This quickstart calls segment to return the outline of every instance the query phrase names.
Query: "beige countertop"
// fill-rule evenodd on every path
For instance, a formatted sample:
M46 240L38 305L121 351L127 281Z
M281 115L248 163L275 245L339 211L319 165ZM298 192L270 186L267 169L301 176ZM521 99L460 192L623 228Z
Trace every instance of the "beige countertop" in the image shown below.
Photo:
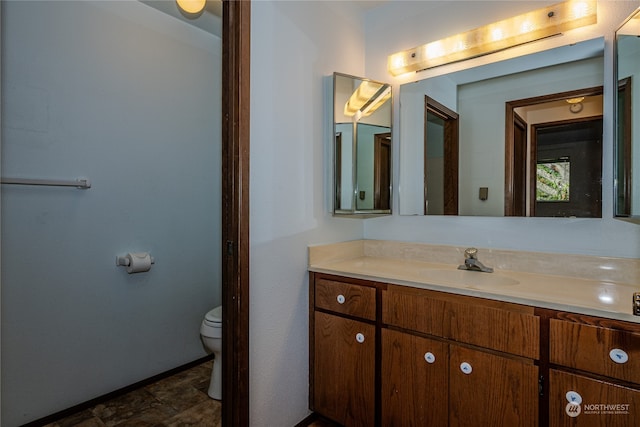
M488 273L459 270L458 265L464 262L464 248L397 242L361 240L334 244L309 247L309 271L356 278L485 298L640 323L640 316L632 315L632 294L640 291L640 260L634 259L614 258L483 249L479 249L478 259L486 265L494 268L494 273Z

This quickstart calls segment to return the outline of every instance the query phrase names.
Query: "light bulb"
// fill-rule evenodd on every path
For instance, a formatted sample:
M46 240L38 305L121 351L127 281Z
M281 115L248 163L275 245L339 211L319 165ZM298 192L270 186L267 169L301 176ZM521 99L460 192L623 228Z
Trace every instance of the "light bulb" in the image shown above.
M189 14L198 14L203 11L206 4L206 0L175 0L181 10Z

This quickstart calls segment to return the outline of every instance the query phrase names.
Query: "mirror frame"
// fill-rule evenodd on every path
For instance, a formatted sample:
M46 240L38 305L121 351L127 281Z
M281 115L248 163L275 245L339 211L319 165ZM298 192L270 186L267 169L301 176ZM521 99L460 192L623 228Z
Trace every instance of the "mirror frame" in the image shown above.
M391 84L338 72L334 72L332 76L331 95L331 112L332 130L331 137L332 167L332 187L331 196L332 214L337 217L345 216L349 217L364 218L391 215L393 204L393 88ZM338 188L338 177L342 176L342 170L338 170L341 164L338 160L338 154L336 148L336 137L339 124L345 124L336 122L336 114L335 107L337 96L337 87L336 82L337 78L347 78L364 82L369 82L380 85L384 88L387 86L390 92L390 96L387 102L389 102L389 128L388 132L390 140L389 165L388 176L389 174L389 209L358 209L357 205L358 199L358 177L357 136L356 128L357 123L353 121L352 152L351 176L352 186L352 204L350 209L340 209L337 202ZM374 169L376 167L374 158Z
M628 83L628 78L621 79L619 75L619 48L618 44L620 32L629 21L635 18L640 18L640 7L631 13L615 31L613 47L613 77L614 99L613 105L614 117L614 146L613 165L614 169L613 180L613 217L615 218L640 224L640 215L635 215L631 212L634 192L631 180L632 172L632 159L630 155L624 159L623 169L629 172L625 173L624 195L621 208L618 196L619 187L618 176L618 170L620 166L618 159L621 150L630 154L634 146L634 142L630 134L632 123L628 121L629 125L624 131L627 141L620 141L620 120L621 114L619 108L621 87L630 89L630 83ZM624 104L629 104L630 110L632 100L627 96ZM636 198L640 198L640 189L635 189ZM640 141L636 141L636 149L640 149ZM622 143L626 146L623 148L619 147ZM625 88L625 93L628 92Z

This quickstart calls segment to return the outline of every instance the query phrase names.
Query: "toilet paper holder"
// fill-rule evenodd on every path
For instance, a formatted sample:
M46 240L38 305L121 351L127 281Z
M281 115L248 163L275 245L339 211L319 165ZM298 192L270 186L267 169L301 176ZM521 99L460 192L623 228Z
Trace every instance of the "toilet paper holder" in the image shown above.
M146 252L142 252L138 253L128 253L124 256L116 256L116 266L125 266L129 274L149 271L151 267L155 262L154 258L150 254Z

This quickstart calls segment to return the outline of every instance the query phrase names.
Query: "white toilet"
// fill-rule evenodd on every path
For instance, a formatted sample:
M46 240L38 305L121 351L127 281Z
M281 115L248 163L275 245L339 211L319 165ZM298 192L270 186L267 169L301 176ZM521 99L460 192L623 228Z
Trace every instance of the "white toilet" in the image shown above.
M213 366L210 383L208 391L208 395L212 398L218 400L222 400L222 380L221 376L222 368L222 306L219 306L206 313L205 317L202 322L200 330L201 339L206 351L214 354Z

